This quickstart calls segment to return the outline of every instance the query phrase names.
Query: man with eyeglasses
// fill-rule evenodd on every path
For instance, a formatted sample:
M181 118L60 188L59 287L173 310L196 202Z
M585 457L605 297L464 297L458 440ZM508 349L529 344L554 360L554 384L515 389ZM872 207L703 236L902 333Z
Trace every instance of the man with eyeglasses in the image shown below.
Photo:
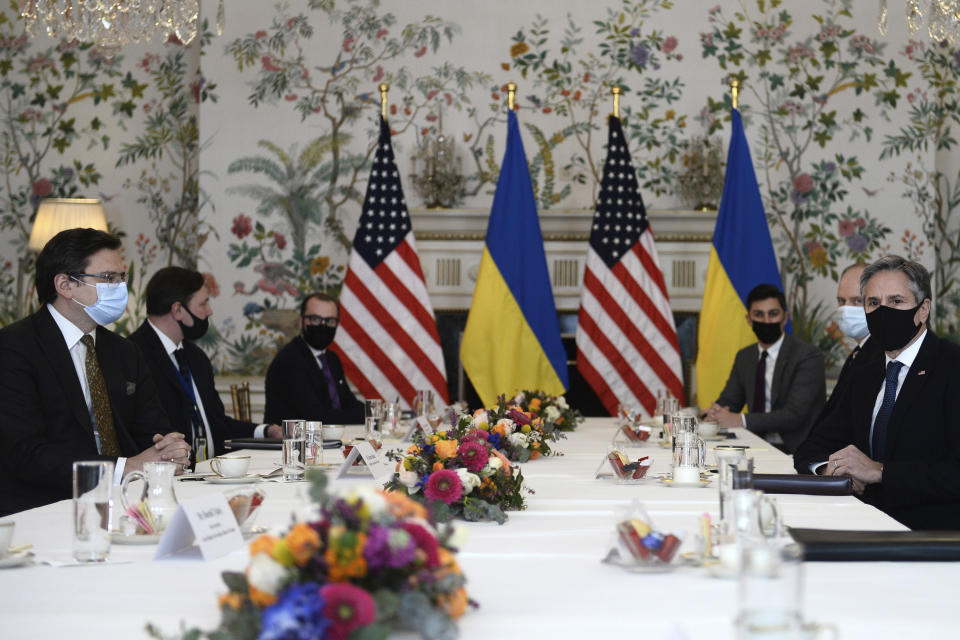
M31 316L0 330L0 399L4 417L0 421L0 456L3 462L0 477L0 516L71 497L72 489L72 462L82 460L107 460L115 462L115 481L149 461L170 461L180 465L188 463L190 448L181 433L172 433L147 366L136 345L103 327L121 318L127 305L126 277L118 237L93 229L71 229L55 235L40 252L36 265L36 287L41 308Z
M271 423L280 423L285 419L320 420L327 424L359 424L363 422L363 404L353 395L345 381L340 360L328 347L332 342L339 322L339 307L336 300L324 293L313 293L306 297L301 305L300 314L301 334L281 349L268 368L265 382L266 400L264 420Z

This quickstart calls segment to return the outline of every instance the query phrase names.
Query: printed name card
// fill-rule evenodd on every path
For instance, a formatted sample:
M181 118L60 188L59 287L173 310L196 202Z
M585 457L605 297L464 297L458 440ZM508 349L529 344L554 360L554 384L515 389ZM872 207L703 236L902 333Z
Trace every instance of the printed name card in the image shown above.
M433 426L429 422L425 416L418 416L413 422L404 436L401 442L408 442L412 441L412 437L416 429L420 429L427 436L432 435L435 431Z
M377 482L381 484L388 482L392 477L393 471L385 464L380 459L376 451L370 443L365 441L358 441L353 447L338 471L337 478L342 478L346 476L351 468L358 459L362 459L365 464L366 472L372 475ZM365 465L359 465L361 469Z
M243 548L244 542L236 518L223 493L218 493L182 501L167 527L159 543L154 559L196 555L195 542L204 560L210 560L224 556L236 549Z

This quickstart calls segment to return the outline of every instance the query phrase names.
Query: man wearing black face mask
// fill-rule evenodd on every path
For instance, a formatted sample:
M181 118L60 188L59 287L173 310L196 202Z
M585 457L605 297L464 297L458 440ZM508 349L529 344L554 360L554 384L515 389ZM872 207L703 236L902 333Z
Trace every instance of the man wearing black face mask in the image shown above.
M757 343L740 350L737 354L730 376L721 395L707 412L708 418L716 421L723 427L746 427L787 453L792 453L805 438L825 402L825 378L823 356L816 347L784 334L787 317L785 297L774 285L762 284L753 288L747 296L747 320L758 339ZM748 414L739 413L744 404L748 407Z
M332 342L339 322L339 306L333 298L321 293L313 293L305 298L301 306L301 334L281 349L268 368L265 384L266 392L265 419L279 423L285 419L319 420L329 424L361 424L364 418L363 404L353 395L345 381L342 366L337 355L327 348Z
M955 481L960 468L960 347L935 335L927 326L931 308L930 276L923 266L898 256L886 256L866 268L860 280L870 337L884 349L884 357L855 371L850 386L833 413L818 425L795 458L797 469L814 467L818 474L852 477L855 491L868 503L873 504L912 529L960 529L960 485Z
M178 267L166 267L156 272L146 286L146 308L148 317L129 338L138 345L146 360L157 385L163 407L175 429L189 435L195 453L201 460L225 453L224 439L245 438L282 437L282 429L276 425L260 425L238 420L226 415L223 403L216 391L212 365L206 354L192 342L206 335L212 313L209 293L203 275L196 271Z

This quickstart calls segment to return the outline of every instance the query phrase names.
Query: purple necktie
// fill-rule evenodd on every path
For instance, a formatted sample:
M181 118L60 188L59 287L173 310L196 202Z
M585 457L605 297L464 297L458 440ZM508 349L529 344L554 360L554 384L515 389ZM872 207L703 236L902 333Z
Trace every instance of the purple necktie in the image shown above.
M335 409L340 409L341 405L336 382L328 363L325 351L317 356L319 360L321 368L327 381L328 391L330 398L331 407Z

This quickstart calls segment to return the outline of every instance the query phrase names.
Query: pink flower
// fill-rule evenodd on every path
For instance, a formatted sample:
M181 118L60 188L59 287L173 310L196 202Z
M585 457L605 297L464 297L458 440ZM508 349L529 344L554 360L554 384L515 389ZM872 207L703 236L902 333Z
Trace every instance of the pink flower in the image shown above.
M354 40L354 36L348 36L344 38L342 44L342 48L344 52L349 52L352 48Z
M866 221L863 217L859 217L854 221L857 226L857 227L862 228L866 226Z
M668 54L675 50L678 44L678 39L674 36L669 36L663 41L661 48L664 53Z
M384 71L382 66L378 65L376 68L376 73L372 79L373 82L379 82L384 76Z
M418 549L423 555L422 561L428 569L439 566L438 544L436 538L428 530L421 526L410 522L403 522L401 526L414 540ZM459 478L455 472L450 470L445 470L449 473L455 475L459 483ZM433 475L441 472L435 472Z
M414 56L417 57L421 57L425 54L427 50L427 46L422 46L422 47L415 52L414 51Z
M236 216L233 220L231 231L239 240L250 234L253 230L251 217L241 213Z
M284 235L279 233L274 233L274 241L276 246L279 250L283 250L287 246L287 241Z
M807 173L801 173L793 179L793 187L796 192L802 195L811 191L814 185L813 178Z
M487 441L489 437L489 433L481 429L473 429L462 438L461 442L478 441Z
M213 273L207 272L203 273L204 282L208 290L209 295L212 297L218 297L220 293L220 287Z
M345 640L353 630L373 623L376 618L376 607L373 599L366 590L349 583L329 583L320 588L320 594L324 602L323 614L331 623L324 636L333 640Z
M456 501L461 497L463 489L462 483L458 475L455 471L448 469L442 469L431 473L424 488L424 494L428 501L440 500L449 505Z
M284 96L284 99L289 102L296 101L298 97L297 94L288 94Z
M256 31L255 36L254 36L256 40L260 40L267 37L268 35L267 31L263 30L260 30Z
M282 68L274 64L270 56L263 56L261 59L263 69L269 71L273 72L277 72L282 71Z
M856 223L852 220L841 220L839 223L838 230L840 237L846 237L851 235L856 232Z
M516 409L512 409L507 412L507 417L514 421L516 423L520 425L529 425L532 419L525 413Z
M458 459L470 472L477 473L484 468L490 458L485 445L477 441L467 441L461 443L458 449Z
M379 30L378 30L375 36L377 39L381 39L381 38L389 33L388 29L383 28Z
M52 193L53 187L51 181L45 178L42 178L33 183L32 187L32 191L35 196L42 198L46 197Z

